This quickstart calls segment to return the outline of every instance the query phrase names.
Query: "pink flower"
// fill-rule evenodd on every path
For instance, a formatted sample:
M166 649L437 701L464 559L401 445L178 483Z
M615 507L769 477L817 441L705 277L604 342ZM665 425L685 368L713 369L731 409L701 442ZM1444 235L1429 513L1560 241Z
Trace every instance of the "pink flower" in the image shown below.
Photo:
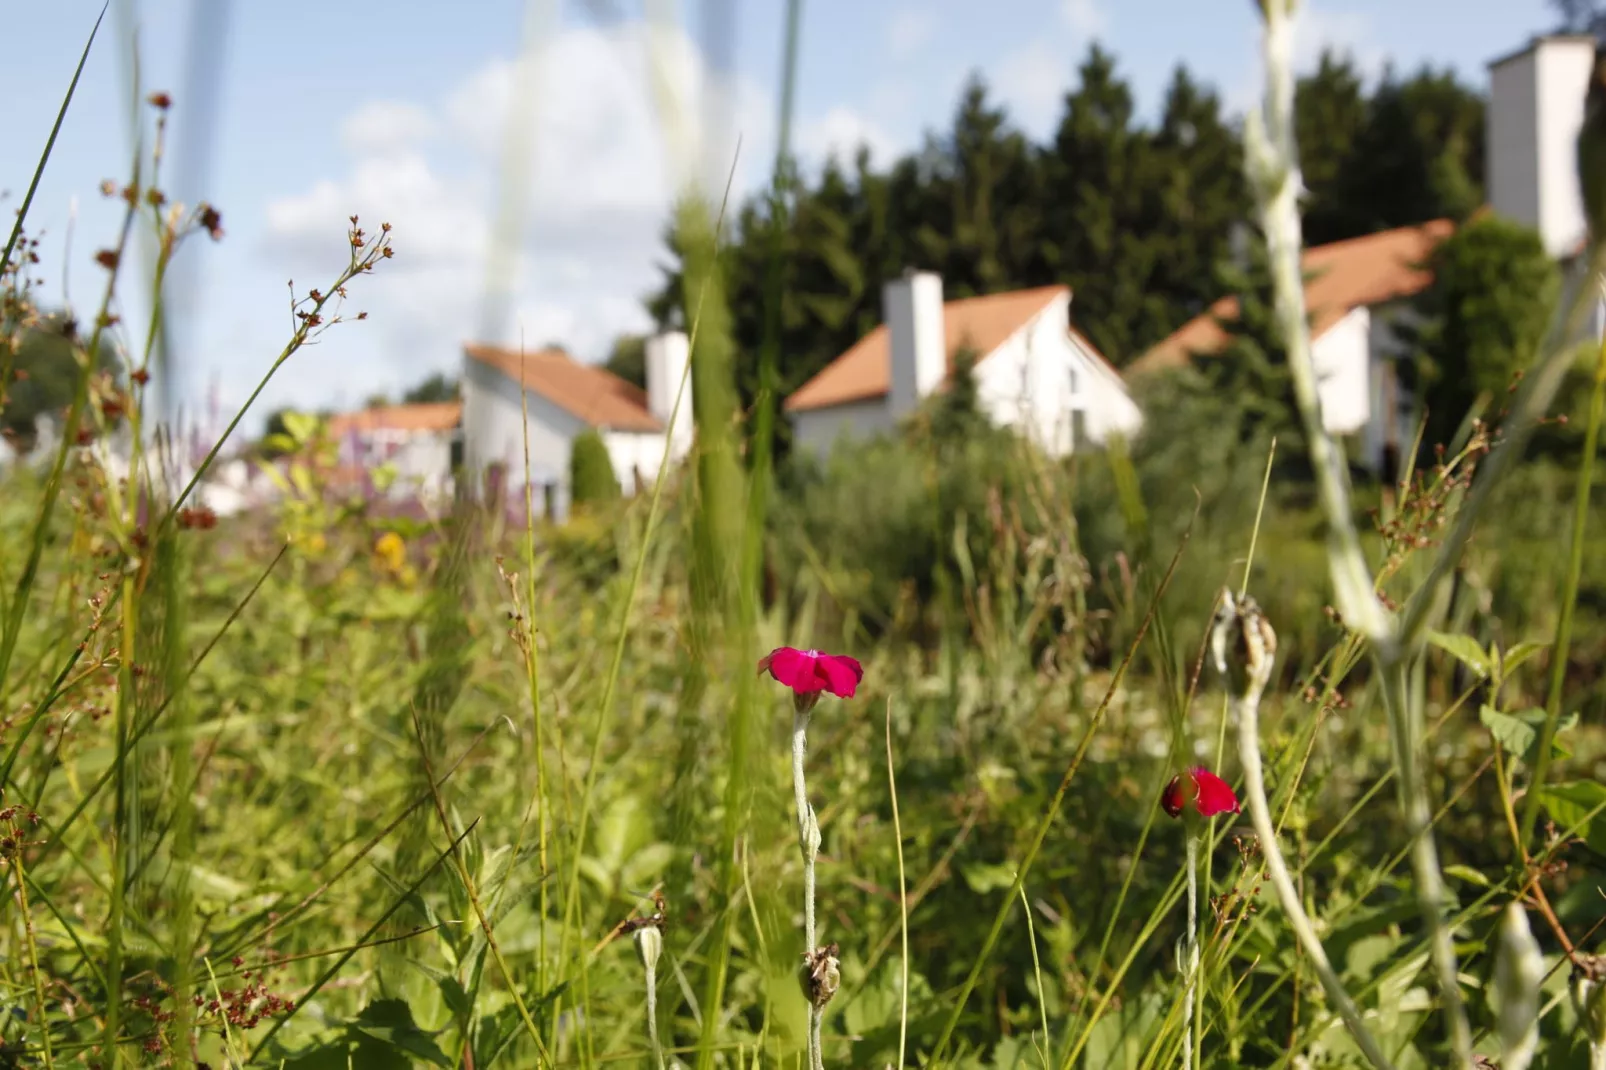
M822 691L843 698L852 698L863 676L863 669L859 661L848 656L827 654L814 650L800 650L781 646L758 661L758 672L762 674L767 671L775 680L792 689L796 693L798 703L811 706Z
M1173 777L1164 790L1161 801L1163 809L1173 818L1180 816L1187 804L1192 803L1196 811L1203 817L1209 817L1222 813L1240 813L1240 805L1230 785L1218 776L1201 767L1196 767L1184 775Z

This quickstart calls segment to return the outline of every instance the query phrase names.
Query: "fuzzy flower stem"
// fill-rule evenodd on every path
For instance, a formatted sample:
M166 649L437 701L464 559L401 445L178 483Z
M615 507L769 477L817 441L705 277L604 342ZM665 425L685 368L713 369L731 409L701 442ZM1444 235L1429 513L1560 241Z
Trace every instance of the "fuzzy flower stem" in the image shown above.
M815 863L819 842L818 826L807 796L805 766L807 729L810 719L808 710L795 713L792 746L794 791L797 814L799 844L804 863L805 939L806 950L813 951L816 946L815 884Z
M1187 895L1186 937L1187 971L1185 1002L1184 1069L1189 1070L1195 1066L1194 1028L1197 1016L1197 988L1200 963L1200 949L1198 939L1198 902L1199 832L1190 828L1186 841Z
M805 700L799 702L795 711L792 748L794 793L797 813L799 843L804 865L805 954L812 956L817 946L815 862L820 844L820 834L817 819L808 801L805 770L806 738L812 703ZM807 1040L810 1070L822 1070L822 1060L820 1038L823 1009L810 1003Z
M1410 705L1403 682L1423 610L1440 574L1440 560L1402 623L1381 604L1355 528L1343 456L1324 425L1307 322L1301 256L1303 241L1298 199L1302 187L1294 129L1293 12L1296 0L1260 0L1265 23L1263 46L1266 80L1264 110L1251 110L1245 125L1246 162L1268 248L1277 322L1287 347L1288 364L1328 530L1328 554L1338 608L1347 626L1368 640L1383 680L1397 769L1400 806L1410 834L1416 894L1430 942L1447 1029L1458 1067L1472 1066L1471 1032L1460 990L1452 936L1443 919L1445 889L1433 837L1430 802L1420 770L1417 751L1422 713L1420 701ZM1256 811L1257 825L1265 807L1263 796Z
M1271 882L1297 939L1314 966L1324 990L1369 1062L1379 1070L1392 1070L1392 1065L1362 1021L1360 1014L1331 965L1314 927L1305 912L1278 845L1265 790L1259 744L1258 715L1260 688L1253 685L1244 695L1234 700L1239 728L1239 748L1244 777L1244 794Z

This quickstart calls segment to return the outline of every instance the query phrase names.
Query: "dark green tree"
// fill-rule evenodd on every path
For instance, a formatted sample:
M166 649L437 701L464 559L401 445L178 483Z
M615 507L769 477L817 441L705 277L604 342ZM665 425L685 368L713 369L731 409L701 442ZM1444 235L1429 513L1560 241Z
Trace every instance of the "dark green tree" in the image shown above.
M1303 182L1309 192L1304 204L1303 220L1306 244L1318 245L1353 235L1353 225L1339 187L1340 176L1352 155L1367 121L1367 101L1361 77L1350 58L1324 49L1316 71L1300 79L1296 91L1295 118Z
M642 389L646 389L645 345L647 336L638 334L622 334L615 339L604 366L607 371Z
M1561 23L1557 28L1560 32L1593 34L1598 37L1606 36L1606 5L1600 0L1551 0L1551 5L1556 11Z
M1458 81L1452 73L1425 68L1403 82L1387 72L1368 102L1366 121L1333 181L1329 241L1445 217L1463 221L1483 203L1485 103L1481 95Z
M422 403L435 403L459 400L461 396L460 381L441 372L436 372L402 394L402 402L407 404Z
M36 444L38 419L43 415L59 419L71 403L80 378L83 341L78 335L75 322L63 312L46 315L34 326L22 329L14 358L10 362L10 381L0 385L0 432L19 454L30 453ZM109 333L103 335L98 360L100 370L114 372L122 367L122 361Z
M1155 246L1141 311L1125 329L1135 353L1142 352L1203 311L1220 295L1216 269L1229 255L1233 228L1244 220L1248 204L1241 145L1235 131L1226 124L1217 95L1196 82L1181 65L1174 72L1163 107L1160 125L1152 134L1148 164L1143 170L1145 193L1142 223Z
M571 445L570 468L571 501L578 507L612 501L620 498L621 490L607 448L600 434L595 429L588 429L575 437Z
M1546 253L1540 236L1529 227L1489 214L1476 217L1439 245L1432 258L1434 284L1415 301L1420 325L1401 334L1412 345L1411 359L1402 366L1407 384L1427 410L1426 445L1449 444L1474 404L1481 404L1486 419L1493 416L1519 374L1529 366L1544 335L1560 282L1558 268Z
M1134 357L1165 332L1141 330L1146 307L1158 307L1166 298L1148 286L1164 243L1152 228L1158 217L1156 189L1164 165L1147 133L1134 125L1134 103L1129 85L1117 74L1113 57L1094 44L1079 71L1079 86L1065 97L1065 112L1043 160L1046 203L1038 259L1041 282L1059 281L1072 287L1074 321L1102 352L1120 364Z

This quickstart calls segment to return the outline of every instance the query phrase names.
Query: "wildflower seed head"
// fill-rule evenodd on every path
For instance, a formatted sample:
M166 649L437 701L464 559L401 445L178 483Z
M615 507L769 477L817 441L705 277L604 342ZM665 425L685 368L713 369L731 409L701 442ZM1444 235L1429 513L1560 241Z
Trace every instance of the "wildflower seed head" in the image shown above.
M823 1008L834 996L840 986L840 975L839 946L833 942L804 955L803 983L805 996L816 1009Z
M1224 588L1211 626L1210 645L1212 659L1233 693L1241 697L1258 699L1270 678L1276 651L1276 635L1254 599L1246 595L1240 599Z
M648 925L635 930L633 937L638 954L645 969L650 973L654 973L662 950L663 940L661 930L655 925Z
M1540 949L1530 929L1525 910L1514 902L1507 905L1500 927L1494 969L1493 994L1502 1053L1502 1066L1507 1070L1527 1070L1538 1046L1538 1021L1540 986L1546 970Z
M1593 1050L1606 1049L1606 956L1581 954L1575 959L1570 988L1576 1014Z

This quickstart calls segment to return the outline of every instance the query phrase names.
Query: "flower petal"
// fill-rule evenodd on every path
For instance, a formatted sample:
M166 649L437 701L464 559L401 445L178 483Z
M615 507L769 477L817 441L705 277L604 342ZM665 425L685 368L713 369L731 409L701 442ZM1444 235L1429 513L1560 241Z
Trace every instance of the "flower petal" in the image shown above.
M821 686L817 678L817 657L790 647L780 647L766 657L767 664L761 663L761 671L766 668L775 680L799 693L804 693L821 690Z
M1207 817L1222 813L1241 813L1240 804L1230 785L1220 777L1202 768L1196 768L1191 773L1192 780L1197 787L1195 804L1198 811L1202 816Z
M863 669L859 661L851 657L840 655L820 655L817 660L817 677L825 690L838 697L847 698L853 697L863 677Z
M1184 792L1184 778L1179 775L1173 777L1162 792L1161 806L1171 818L1179 817L1187 801Z

